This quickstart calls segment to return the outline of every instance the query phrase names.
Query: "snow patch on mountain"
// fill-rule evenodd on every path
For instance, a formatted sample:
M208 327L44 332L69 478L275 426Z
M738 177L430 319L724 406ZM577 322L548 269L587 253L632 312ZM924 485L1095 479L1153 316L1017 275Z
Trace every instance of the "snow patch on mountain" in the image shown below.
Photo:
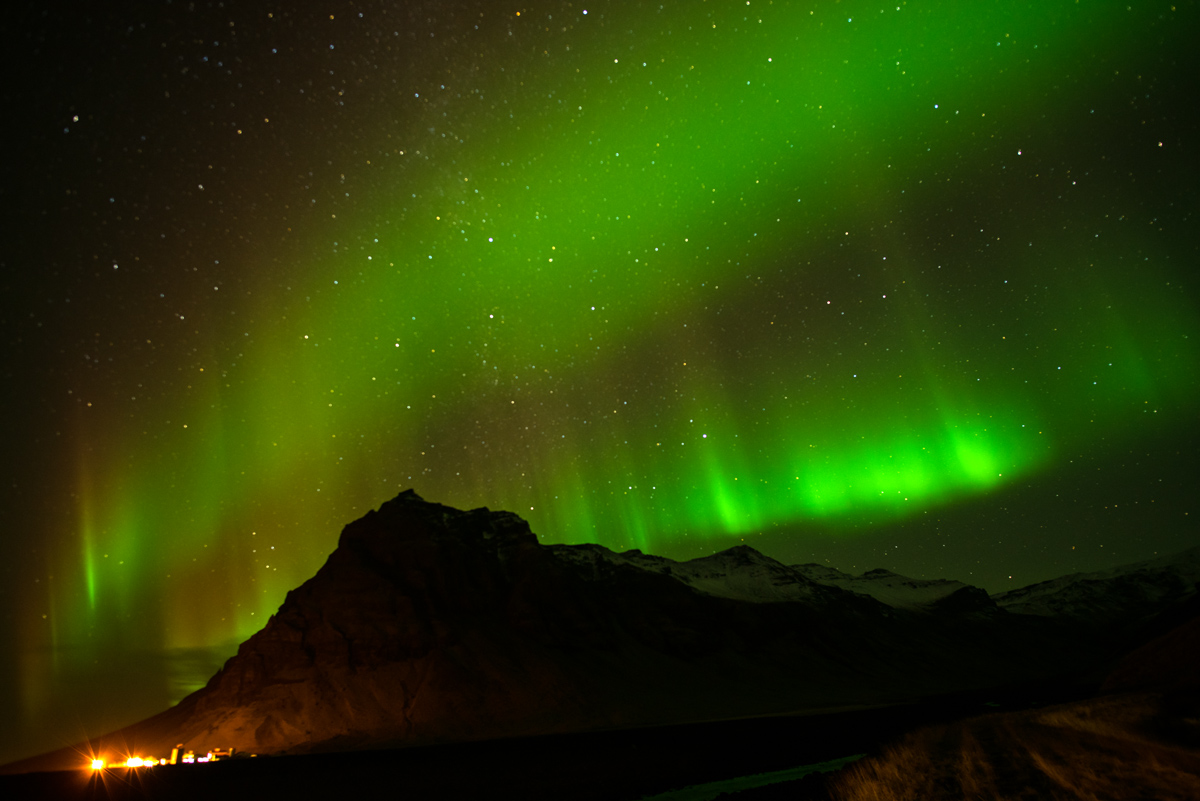
M909 578L882 568L868 571L860 576L854 576L827 566L811 563L792 567L811 580L824 585L842 589L872 598L894 608L914 610L927 610L952 594L971 586L959 581L943 579L927 580Z
M590 571L593 577L599 577L603 570L620 565L668 576L700 592L713 596L760 603L815 600L816 589L813 582L801 573L747 546L739 546L708 556L682 562L663 557L645 554L635 548L618 554L600 545L548 545L556 557Z
M786 565L747 546L737 546L715 554L682 562L646 554L636 549L616 553L600 545L583 545L553 545L549 547L558 558L585 569L595 578L616 566L625 566L669 576L702 593L731 599L761 603L797 601L816 602L829 596L821 587L832 588L872 599L893 608L920 611L930 610L949 596L970 586L958 581L912 579L881 568L856 576L820 564Z

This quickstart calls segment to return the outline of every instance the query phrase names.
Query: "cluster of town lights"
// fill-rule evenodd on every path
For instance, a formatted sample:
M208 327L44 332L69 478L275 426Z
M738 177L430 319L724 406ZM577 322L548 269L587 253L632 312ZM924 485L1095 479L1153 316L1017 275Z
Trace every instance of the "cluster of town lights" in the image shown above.
M91 760L91 766L92 770L103 770L107 768L135 768L150 767L162 764L169 764L168 760L155 758L143 758L139 756L131 756L123 762L119 762L110 764L105 762L103 758L95 758Z
M181 744L173 749L170 758L130 756L123 762L109 763L103 758L98 757L92 758L90 763L92 771L98 771L110 768L140 768L164 765L203 763L214 762L230 758L234 755L235 749L218 749L208 752L205 756L197 757L192 750L180 753Z

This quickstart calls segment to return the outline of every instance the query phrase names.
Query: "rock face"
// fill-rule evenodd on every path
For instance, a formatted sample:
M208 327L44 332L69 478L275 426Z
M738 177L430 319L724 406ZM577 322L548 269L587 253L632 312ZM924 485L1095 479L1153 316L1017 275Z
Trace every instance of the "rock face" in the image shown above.
M855 577L817 565L786 566L745 546L684 563L631 551L619 554L597 545L541 545L525 521L513 514L479 509L466 512L424 501L410 490L344 528L338 546L316 575L289 594L276 615L201 689L170 710L101 739L149 753L167 753L176 742L198 751L227 746L258 754L443 742L693 721L909 700L923 696L1040 678L1079 668L1106 655L1106 645L1041 615L1008 613L979 589L950 581L916 581L882 570Z

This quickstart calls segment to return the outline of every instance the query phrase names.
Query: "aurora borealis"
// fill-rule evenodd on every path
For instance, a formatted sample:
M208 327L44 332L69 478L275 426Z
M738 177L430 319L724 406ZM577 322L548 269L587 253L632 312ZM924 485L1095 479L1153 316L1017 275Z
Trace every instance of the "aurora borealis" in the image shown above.
M1196 3L1003 3L697 0L685 3L334 3L297 10L267 3L162 3L136 11L24 10L4 98L20 113L4 174L3 331L6 342L3 611L3 756L12 759L146 716L192 691L326 559L342 526L409 486L431 501L518 511L547 542L593 542L687 558L744 541L781 560L955 578L995 591L1194 546L1200 312L1197 306Z

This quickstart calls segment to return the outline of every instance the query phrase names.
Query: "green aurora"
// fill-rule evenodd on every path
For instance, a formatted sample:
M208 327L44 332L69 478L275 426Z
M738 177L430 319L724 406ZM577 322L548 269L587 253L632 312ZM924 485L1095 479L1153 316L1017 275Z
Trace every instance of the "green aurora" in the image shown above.
M167 314L147 271L85 322L106 326L97 340L135 343L142 357L68 379L70 467L62 470L71 509L44 555L47 580L24 590L18 640L21 713L31 721L54 706L54 696L116 648L228 654L326 559L341 526L410 485L431 501L518 511L547 542L593 542L675 556L696 555L772 529L831 543L1051 476L1079 453L1103 455L1196 423L1200 317L1188 283L1196 252L1169 229L1182 215L1184 121L1143 121L1127 97L1172 89L1173 58L1189 59L1196 4L1006 3L712 2L659 5L550 4L477 13L464 7L429 44L388 45L389 19L346 6L323 32L316 19L299 19L312 62L351 74L345 101L238 108L240 130L202 139L195 171L162 155L158 187L202 233L160 241L153 225L130 225L100 261L207 267L164 293L189 298ZM259 13L238 23L245 62L261 72L276 22ZM147 691L174 702L206 681L212 662L200 659Z

